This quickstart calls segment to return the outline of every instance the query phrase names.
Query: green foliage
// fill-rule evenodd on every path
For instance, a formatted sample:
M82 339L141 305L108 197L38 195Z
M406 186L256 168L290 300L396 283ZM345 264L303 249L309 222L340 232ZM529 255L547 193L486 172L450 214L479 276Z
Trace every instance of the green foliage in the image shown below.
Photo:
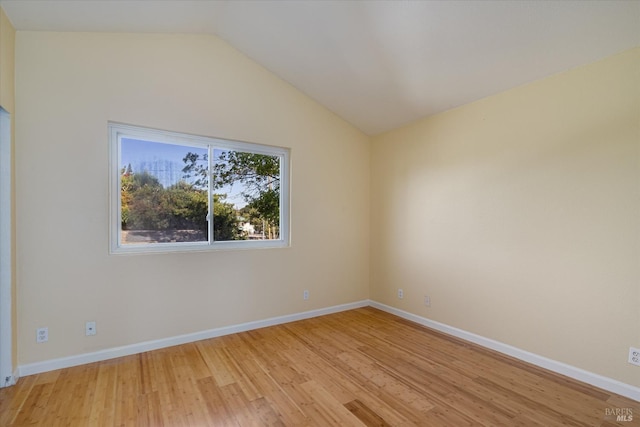
M129 204L129 211L128 228L142 230L164 230L169 228L170 219L163 187L159 185L145 184L132 190L132 198Z
M227 197L224 195L214 194L214 241L242 240L246 239L245 234L241 230L236 212L233 205L223 201Z
M249 209L244 211L243 215L258 229L265 232L268 238L276 238L279 234L280 211L280 158L276 156L237 151L223 151L218 153L213 166L213 189L221 189L228 186L241 185L241 193L247 203ZM185 164L183 170L186 178L194 180L194 185L205 188L209 185L208 178L208 163L205 155L202 159L197 153L188 153L183 160Z
M180 181L165 190L166 204L170 214L170 228L177 229L189 229L194 228L199 230L206 231L208 226L206 218L208 213L207 191L196 189L194 186L183 181Z
M133 185L133 179L131 169L131 165L129 164L128 168L123 168L121 171L121 218L122 228L125 229L126 228L130 218L129 211L129 205L131 201L131 193Z
M194 184L181 181L165 189L160 183L157 178L145 171L140 173L132 173L130 166L121 170L121 196L122 230L152 230L156 231L171 230L199 230L207 233L208 229L207 217L208 213L208 192ZM239 240L247 238L240 228L238 216L232 204L225 202L226 195L214 194L214 240Z
M227 185L232 185L238 182L243 184L243 195L249 202L259 197L269 190L279 190L280 174L279 157L260 154L236 151L226 151L220 153L214 164L214 188L221 188Z
M193 185L204 190L208 188L208 179L209 175L208 170L208 156L206 153L201 157L196 153L189 152L183 159L185 166L182 170L184 174L184 179L191 179Z
M166 189L160 183L156 177L145 171L140 173L125 172L121 178L121 202L122 228L130 230L196 229L206 231L207 195L205 191L195 189L193 186L184 182L180 182Z

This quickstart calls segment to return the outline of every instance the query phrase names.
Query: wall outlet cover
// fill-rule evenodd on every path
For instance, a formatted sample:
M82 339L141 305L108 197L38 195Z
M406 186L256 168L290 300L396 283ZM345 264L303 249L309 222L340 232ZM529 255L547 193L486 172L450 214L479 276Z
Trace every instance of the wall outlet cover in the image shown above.
M96 330L96 322L94 321L87 321L85 325L85 332L86 336L89 336L96 335L97 331Z
M48 341L48 329L49 328L45 327L43 328L39 328L37 329L36 340L37 343L44 343Z

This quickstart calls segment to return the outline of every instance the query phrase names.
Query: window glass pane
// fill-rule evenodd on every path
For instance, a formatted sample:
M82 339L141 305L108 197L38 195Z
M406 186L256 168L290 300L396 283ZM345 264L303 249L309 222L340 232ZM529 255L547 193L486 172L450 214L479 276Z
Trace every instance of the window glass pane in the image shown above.
M136 245L154 243L208 242L208 186L207 179L208 175L207 148L163 143L126 138L122 138L120 148L120 178L121 226L120 239L122 245Z
M219 149L215 148L213 152L214 157L213 168L214 181L212 187L214 194L214 240L218 241L239 240L280 240L280 192L281 160L279 156L260 154L242 151Z

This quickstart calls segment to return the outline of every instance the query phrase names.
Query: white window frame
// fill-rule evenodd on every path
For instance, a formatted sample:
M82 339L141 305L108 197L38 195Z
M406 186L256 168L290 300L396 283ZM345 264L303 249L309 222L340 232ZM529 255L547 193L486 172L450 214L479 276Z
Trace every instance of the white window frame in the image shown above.
M210 137L200 136L109 122L110 176L110 254L157 253L238 249L279 248L290 246L289 197L289 172L290 150L286 148ZM154 142L205 148L209 150L209 170L211 175L213 168L213 149L218 148L280 157L280 209L279 238L267 240L247 240L213 241L213 220L209 221L208 241L195 242L133 244L129 245L121 243L121 142L123 138L139 139ZM209 187L209 218L213 218L213 191ZM208 181L212 183L212 175Z

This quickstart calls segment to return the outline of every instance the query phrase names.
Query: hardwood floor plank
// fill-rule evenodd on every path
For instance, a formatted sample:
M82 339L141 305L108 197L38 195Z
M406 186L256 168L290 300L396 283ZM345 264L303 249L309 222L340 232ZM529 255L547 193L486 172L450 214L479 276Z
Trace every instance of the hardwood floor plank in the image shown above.
M248 400L241 387L236 382L231 384L220 387L221 396L228 411L236 421L237 425L242 426L250 426L259 425L259 420L254 418L254 414Z
M222 386L230 384L236 381L232 373L233 365L224 350L220 345L219 341L217 346L212 343L211 340L203 341L195 343L210 372L215 379L218 386Z
M137 418L137 397L141 394L141 390L139 382L139 374L137 370L139 365L138 361L140 357L139 354L122 358L121 363L118 365L116 383L116 397L114 418L117 424L130 425L135 425Z
M634 414L640 414L640 405L640 401L633 401L624 397L617 395L611 395L606 401L605 407L611 408L615 407L622 408L630 408ZM640 418L640 415L636 418ZM634 420L636 417L634 416Z
M286 425L280 418L277 413L266 398L262 397L251 402L257 420L259 420L259 426L282 427Z
M47 406L50 397L53 391L54 384L50 383L46 383L42 384L38 384L33 387L23 407L24 409L14 421L16 425L23 425L36 424L45 420L46 420Z
M101 365L98 372L98 376L96 380L96 390L90 412L89 417L89 425L102 426L115 425L115 404L117 397L117 365L105 363Z
M213 377L210 377L198 380L198 386L210 418L208 419L216 421L217 425L224 426L233 426L237 425L232 414L228 409L218 385Z
M469 419L473 420L475 425L482 426L510 425L512 421L513 417L504 411L482 398L466 393L459 392L447 396L444 403L449 407L458 411Z
M221 426L447 426L640 426L640 403L522 362L369 307L358 309L76 367L21 378L16 386L0 389L0 426L6 426ZM633 414L633 421L617 421L611 412L623 408Z
M155 391L156 392L147 393L139 395L136 402L137 410L137 416L136 425L142 427L151 427L160 426L164 424L162 420L162 410L159 396L159 392Z
M320 427L330 425L343 425L358 426L363 425L359 419L346 408L325 389L313 380L300 384L300 387L307 396L313 407L315 413L321 416L316 419L311 413L309 417L314 424Z
M206 358L212 363L216 360L225 367L222 373L223 381L219 381L219 375L216 379L217 385L221 387L232 384L238 383L252 402L260 401L264 396L268 396L270 401L274 402L278 411L274 410L286 425L299 425L305 418L301 409L282 387L291 381L290 374L282 375L272 375L275 368L282 368L288 371L292 365L281 361L277 361L278 351L263 351L264 349L257 350L253 345L246 349L239 340L229 340L230 345L221 349L210 347L201 347ZM215 368L215 374L220 374L220 370ZM210 353L215 352L215 356Z
M514 391L507 386L501 385L484 378L478 378L474 381L483 386L485 390L490 390L501 395L505 402L519 406L521 411L527 416L551 420L556 420L560 421L562 425L568 425L575 426L588 425L572 419L561 409L559 411L552 407L547 406L544 402L539 402L530 398L530 397ZM590 409L586 406L585 411Z
M374 411L368 407L360 401L356 399L345 404L345 408L355 415L362 423L368 427L389 427L392 425L389 424L381 417Z

